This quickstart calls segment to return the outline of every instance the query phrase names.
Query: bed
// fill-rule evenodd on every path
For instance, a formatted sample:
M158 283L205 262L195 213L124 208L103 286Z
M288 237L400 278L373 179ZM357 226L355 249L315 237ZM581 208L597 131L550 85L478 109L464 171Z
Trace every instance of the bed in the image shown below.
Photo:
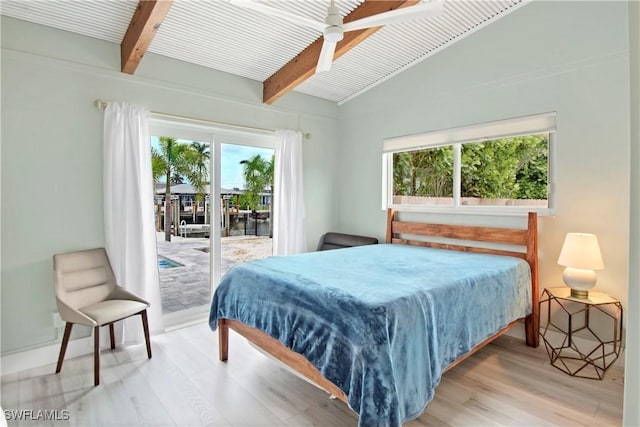
M235 266L222 279L212 301L209 323L213 330L218 329L220 360L227 361L229 328L233 330L347 404L358 414L360 426L398 426L422 413L431 399L443 373L524 319L527 345L538 347L537 219L535 213L529 213L526 229L513 229L399 222L391 209L388 214L386 243L253 261ZM498 250L495 244L507 246Z

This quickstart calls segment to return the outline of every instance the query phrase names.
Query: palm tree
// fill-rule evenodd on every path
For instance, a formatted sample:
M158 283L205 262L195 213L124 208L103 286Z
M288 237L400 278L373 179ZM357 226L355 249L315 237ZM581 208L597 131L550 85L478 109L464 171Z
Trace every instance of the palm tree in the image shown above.
M152 162L152 174L154 193L155 194L157 188L157 184L161 176L163 176L165 170L164 161L159 151L153 147L151 148ZM156 230L161 232L162 228L162 218L161 207L159 204L157 207L157 217Z
M189 173L188 160L188 154L190 147L184 144L178 143L175 138L163 137L159 137L159 150L152 150L153 157L152 158L154 174L154 178L158 178L164 174L166 184L165 187L165 221L164 226L165 236L165 240L171 242L171 225L172 221L171 200L171 184L176 181L176 177L180 177Z
M193 141L191 144L188 157L188 160L190 171L188 178L196 192L194 208L193 209L193 222L196 223L197 208L200 202L203 201L206 191L206 184L208 183L209 173L209 160L210 158L209 145L205 143L201 143Z
M269 209L269 237L273 238L273 218L274 186L274 175L275 157L273 154L271 160L267 163L267 167L266 171L269 182L268 180L270 198Z
M162 156L159 151L152 147L151 149L152 159L152 175L154 186L158 183L160 177L165 174L165 165Z
M255 155L249 159L240 162L243 166L243 172L245 183L245 199L248 203L251 210L257 210L260 199L260 194L264 192L265 187L269 187L270 197L271 197L269 223L269 236L272 237L273 210L272 212L273 203L274 169L274 155L269 162L259 155Z
M260 199L260 195L268 184L272 182L272 173L270 178L268 174L270 168L269 163L264 158L259 155L256 155L247 160L243 160L239 163L243 165L243 172L245 184L245 198L251 210L257 210Z
M273 156L269 162L258 154L247 160L243 160L239 163L243 166L243 170L245 186L245 192L244 197L249 205L249 209L253 211L257 210L260 200L260 194L264 192L265 187L269 186L271 195L273 197ZM272 202L269 210L269 237L273 237L271 227L273 215L271 210ZM258 226L256 222L256 236L258 233Z

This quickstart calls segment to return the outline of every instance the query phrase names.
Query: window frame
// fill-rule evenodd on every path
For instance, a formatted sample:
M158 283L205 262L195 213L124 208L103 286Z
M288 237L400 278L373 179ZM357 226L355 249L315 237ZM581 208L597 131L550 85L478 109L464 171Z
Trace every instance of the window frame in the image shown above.
M399 211L414 212L501 215L525 215L529 212L535 212L543 216L553 215L555 207L554 187L556 123L557 112L545 113L429 132L385 139L383 143L382 162L382 209L386 210L390 208ZM548 133L547 207L523 206L485 206L460 204L461 198L461 157L462 145L513 137L539 134ZM440 147L452 145L454 154L453 171L453 205L415 205L393 204L393 153Z

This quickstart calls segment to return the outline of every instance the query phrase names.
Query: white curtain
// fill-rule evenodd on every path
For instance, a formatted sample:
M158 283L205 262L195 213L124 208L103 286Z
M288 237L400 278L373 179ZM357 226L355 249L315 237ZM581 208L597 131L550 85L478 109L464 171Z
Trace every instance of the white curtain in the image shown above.
M139 106L122 103L109 102L105 110L104 123L104 168L103 173L105 240L106 249L118 284L151 303L148 312L150 331L162 330L162 321L153 206L154 198L151 163L149 124L149 111ZM116 322L116 337L119 343L138 343L143 341L144 337L139 315L122 322Z
M304 214L302 144L302 135L300 131L286 130L276 130L274 185L273 251L274 255L287 255L306 252L306 241L304 231Z

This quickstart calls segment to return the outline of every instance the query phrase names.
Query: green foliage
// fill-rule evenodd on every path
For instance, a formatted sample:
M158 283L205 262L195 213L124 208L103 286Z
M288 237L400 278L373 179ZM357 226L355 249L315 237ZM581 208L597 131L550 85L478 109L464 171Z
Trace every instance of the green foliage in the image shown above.
M240 208L242 209L250 206L251 201L250 198L248 198L246 193L245 193L238 195L238 203Z
M461 150L461 197L521 199L547 199L548 163L548 134L522 136L475 143L463 144ZM452 197L453 146L448 146L393 154L394 195L405 195L439 197Z
M439 197L453 197L453 146L447 146L408 152L393 153L394 194L400 195Z
M521 160L516 173L516 180L519 186L517 199L547 199L548 195L548 134L523 137Z
M273 189L274 167L274 158L268 161L259 155L255 155L249 159L240 162L243 166L243 173L245 184L245 192L240 198L241 207L247 206L250 210L259 210L260 194L264 192L267 186Z
M152 150L152 165L154 177L156 179L163 175L165 176L165 222L164 227L166 241L171 241L171 226L172 218L170 206L171 192L171 185L178 178L187 173L189 169L187 159L189 147L183 144L178 143L175 138L163 137L159 137L159 150Z
M154 184L164 175L165 180L165 213L165 240L171 241L171 211L168 207L167 201L171 200L171 185L182 183L185 177L196 190L196 202L204 199L209 172L209 149L207 144L194 142L190 145L178 142L175 138L159 137L159 149L152 148L152 171Z
M203 200L206 193L206 188L209 178L209 162L210 158L209 145L204 143L200 143L193 141L187 153L186 158L188 166L187 178L196 191L196 195L195 199L197 204ZM195 209L194 211L194 219L195 217Z
M155 152L155 162L158 169L165 177L165 181L168 185L172 183L181 182L183 175L189 174L189 153L190 147L184 144L180 143L174 138L164 137L159 137L159 151L153 150L151 155Z
M156 184L159 180L160 177L164 175L166 167L165 162L160 152L152 147L151 151L152 157L152 173L153 183Z
M547 199L548 153L548 135L528 135L519 137L508 138L478 143L466 144L462 146L461 177L461 197L517 199Z
M516 145L507 140L467 144L462 146L461 159L461 197L492 198L515 198L518 186L515 182L515 171L519 161L516 151Z

